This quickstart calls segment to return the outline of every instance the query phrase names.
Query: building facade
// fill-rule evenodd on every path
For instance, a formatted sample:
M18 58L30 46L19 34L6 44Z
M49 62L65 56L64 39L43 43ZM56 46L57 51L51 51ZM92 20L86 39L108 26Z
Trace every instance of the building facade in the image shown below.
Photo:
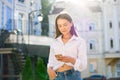
M13 7L14 5L13 0L1 0L0 3L0 29L6 29L10 31L12 30L12 27L10 27L14 24L13 23L12 21L14 17L13 14ZM8 15L8 13L9 13L9 14Z
M50 24L49 31L50 29L49 34L51 37L55 37L55 23L54 25L55 18L61 11L65 11L69 13L72 16L73 20L76 30L80 36L81 36L86 40L88 51L87 50L88 60L88 66L86 70L82 72L82 77L87 77L94 74L99 74L104 75L108 78L113 77L120 77L120 14L119 10L120 8L119 4L120 4L119 0L106 0L102 1L98 0L91 0L93 1L87 0L82 0L78 2L80 3L79 4L72 2L67 2L63 1L55 2L51 11L51 13L49 16L49 26Z
M41 26L38 20L37 16L40 12L39 9L41 9L41 1L39 0L26 0L28 1L24 0L15 0L15 10L14 14L15 18L15 22L14 26L15 24L15 29L17 29L17 30L22 32L24 34L36 35L40 35L41 33L40 34L41 30Z
M33 56L39 54L41 57L41 55L39 53L48 53L49 49L48 43L47 43L48 39L49 38L43 37L39 37L35 35L40 35L41 30L40 26L41 27L40 23L38 21L37 16L40 12L39 13L39 9L41 9L41 0L0 0L0 80L14 80L21 79L21 75L20 74L24 65L24 59L23 59L28 52ZM41 42L39 45L38 42L39 41ZM42 43L42 45L44 44L44 46L40 46ZM41 39L41 38L45 40L44 41L42 40ZM47 48L45 45L46 44L47 44ZM42 56L46 56L44 54ZM20 57L21 55L21 59ZM46 49L46 52L45 50ZM20 55L17 55L18 54Z

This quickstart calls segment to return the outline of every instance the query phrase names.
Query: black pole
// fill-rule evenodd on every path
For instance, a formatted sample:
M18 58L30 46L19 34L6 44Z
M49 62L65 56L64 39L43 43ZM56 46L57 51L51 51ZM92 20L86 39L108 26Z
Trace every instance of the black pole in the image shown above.
M30 42L30 36L32 33L32 19L31 14L37 11L41 11L41 9L37 10L35 10L30 12L28 15L28 51L27 55L30 55L30 50L29 52L30 48L29 50L30 46L29 44ZM35 68L34 61L32 59L32 64L33 72L33 80L35 80ZM35 58L31 58L33 59Z

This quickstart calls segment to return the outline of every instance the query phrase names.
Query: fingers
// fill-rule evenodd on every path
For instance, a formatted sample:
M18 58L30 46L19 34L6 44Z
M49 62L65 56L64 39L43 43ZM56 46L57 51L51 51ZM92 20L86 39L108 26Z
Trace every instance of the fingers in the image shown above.
M58 54L54 56L57 57L55 58L59 61L63 60L62 59L62 54Z
M49 68L48 73L50 80L54 80L55 79L57 75L55 71L51 69L50 70Z

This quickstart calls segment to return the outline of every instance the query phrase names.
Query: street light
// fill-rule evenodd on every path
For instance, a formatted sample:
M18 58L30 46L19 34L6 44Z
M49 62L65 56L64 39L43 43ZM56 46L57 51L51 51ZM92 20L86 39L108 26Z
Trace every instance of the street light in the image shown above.
M32 19L31 14L35 13L33 12L38 12L39 10L39 15L37 15L39 21L40 23L43 19L43 14L41 13L41 9L37 10L34 10L29 13L28 14L28 55L29 53L29 35L33 34L32 33L32 26L33 28L32 23Z
M41 14L38 15L38 20L41 22L43 19L43 15Z
M32 19L31 14L35 13L33 12L38 12L39 10L39 15L37 15L38 20L40 23L43 19L43 14L41 13L41 9L37 10L35 10L31 11L28 15L28 22L29 20L28 26L28 53L26 54L30 54L29 49L30 45L29 47L29 40L30 36L29 35L33 34L32 33L32 28L33 30L32 26L33 28L32 23ZM33 71L33 76L35 79L35 71L34 73L35 68L34 70L35 66L33 62L32 61Z
M29 54L29 36L30 35L32 34L32 26L33 28L32 23L32 19L31 14L33 14L35 12L39 12L39 16L38 14L37 16L40 23L43 19L43 14L41 13L41 9L37 10L34 10L29 13L28 14L28 46L27 50L28 48L27 52L28 52L27 54Z
M35 13L33 12L38 12L39 11L40 12L38 16L37 14L37 16L40 23L43 19L43 14L41 13L41 9L37 10L35 10L31 11L28 15L29 24L28 29L28 35L32 34L32 19L31 14Z

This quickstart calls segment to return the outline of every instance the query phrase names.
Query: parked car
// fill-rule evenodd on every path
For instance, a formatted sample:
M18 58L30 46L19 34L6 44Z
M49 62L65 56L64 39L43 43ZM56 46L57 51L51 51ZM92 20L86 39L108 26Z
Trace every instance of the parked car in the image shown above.
M82 79L85 80L106 80L106 77L104 75L100 75L96 74L97 75L92 75L88 77Z

